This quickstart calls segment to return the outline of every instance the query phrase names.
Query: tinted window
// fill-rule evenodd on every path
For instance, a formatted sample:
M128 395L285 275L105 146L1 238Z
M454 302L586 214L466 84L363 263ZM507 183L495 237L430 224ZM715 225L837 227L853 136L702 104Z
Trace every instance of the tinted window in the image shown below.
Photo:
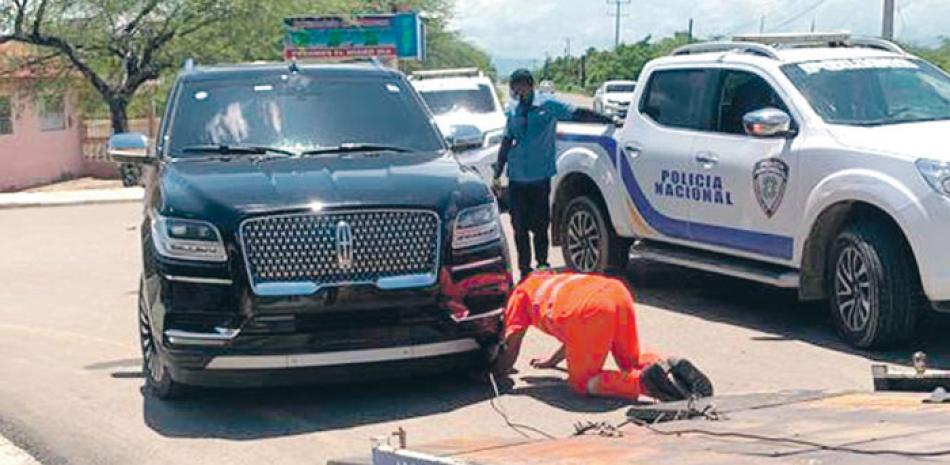
M709 97L714 72L710 70L672 70L653 73L641 105L640 111L660 124L673 127L705 130L711 128L709 112L710 105Z
M828 123L867 126L941 120L950 120L950 77L927 62L903 58L869 58L819 61L785 65L781 68L806 98L817 113Z
M606 92L613 93L630 93L634 92L635 88L635 84L616 84L612 85L606 85Z
M481 85L473 89L428 91L420 93L432 112L437 115L455 112L482 113L490 113L496 110L494 97L489 86Z
M183 85L172 122L169 144L171 156L205 156L201 154L181 154L182 147L208 144L261 145L300 151L351 143L363 143L393 145L421 151L434 151L443 148L441 139L431 124L427 113L412 89L399 80L376 78L355 78L347 79L320 77L300 73L295 75L248 79L188 82Z
M721 87L717 110L718 118L717 129L721 132L736 134L746 134L742 121L745 114L770 107L788 111L787 108L774 90L764 79L752 73L732 70L724 70L721 74Z

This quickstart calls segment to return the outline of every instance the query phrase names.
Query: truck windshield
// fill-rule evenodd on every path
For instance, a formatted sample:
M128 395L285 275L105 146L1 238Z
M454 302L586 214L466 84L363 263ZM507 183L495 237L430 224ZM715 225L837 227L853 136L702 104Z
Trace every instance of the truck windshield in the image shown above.
M494 96L490 87L485 85L480 85L476 88L470 89L440 90L436 91L422 91L421 95L433 113L439 115L456 112L481 113L491 113L496 111Z
M437 151L443 149L443 142L413 90L399 80L375 78L326 78L302 73L264 78L185 82L181 88L167 140L169 154L175 158L208 156L202 152L182 149L204 145L273 147L297 153L350 144L398 146L411 151Z
M895 57L814 61L782 66L783 71L806 98L814 109L827 123L860 126L873 126L942 120L950 120L950 76L925 61Z

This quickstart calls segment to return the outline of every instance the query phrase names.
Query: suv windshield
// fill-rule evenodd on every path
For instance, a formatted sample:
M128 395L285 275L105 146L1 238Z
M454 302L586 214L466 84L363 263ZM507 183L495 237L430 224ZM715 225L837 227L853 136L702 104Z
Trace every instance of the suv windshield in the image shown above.
M480 85L476 88L429 91L420 92L433 114L440 115L459 111L471 113L491 113L496 111L494 96L490 87L486 85Z
M950 77L926 61L894 57L896 58L868 58L816 61L781 66L783 71L804 95L814 109L827 123L863 126L871 126L941 120L950 120Z
M611 93L630 93L634 92L635 88L635 84L616 84L612 85L606 85L606 92Z
M361 77L342 79L316 76L300 73L263 77L186 82L182 85L168 135L168 150L172 157L205 157L207 153L183 149L200 146L254 146L279 148L297 153L348 144L359 144L396 146L415 151L437 151L443 148L442 141L412 89L399 80Z

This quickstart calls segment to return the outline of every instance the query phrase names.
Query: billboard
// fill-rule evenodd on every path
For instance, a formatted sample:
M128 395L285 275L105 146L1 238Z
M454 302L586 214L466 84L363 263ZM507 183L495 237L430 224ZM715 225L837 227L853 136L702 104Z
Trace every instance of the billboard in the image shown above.
M396 14L355 16L351 18L329 17L302 17L285 19L284 59L315 60L333 60L368 57L412 59L422 60L425 56L425 32L424 25L417 13L400 13Z

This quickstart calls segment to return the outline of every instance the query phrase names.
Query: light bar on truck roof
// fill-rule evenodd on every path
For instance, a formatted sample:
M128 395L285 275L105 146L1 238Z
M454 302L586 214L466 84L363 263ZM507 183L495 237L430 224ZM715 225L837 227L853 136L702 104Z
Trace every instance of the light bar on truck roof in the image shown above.
M772 46L780 46L784 45L791 46L820 45L845 45L851 40L851 34L847 32L836 32L834 33L789 33L767 34L747 34L734 36L733 40L737 42L744 42L757 43Z
M411 80L432 79L436 78L459 77L482 77L483 73L477 68L456 68L454 69L426 70L412 72L410 78Z

